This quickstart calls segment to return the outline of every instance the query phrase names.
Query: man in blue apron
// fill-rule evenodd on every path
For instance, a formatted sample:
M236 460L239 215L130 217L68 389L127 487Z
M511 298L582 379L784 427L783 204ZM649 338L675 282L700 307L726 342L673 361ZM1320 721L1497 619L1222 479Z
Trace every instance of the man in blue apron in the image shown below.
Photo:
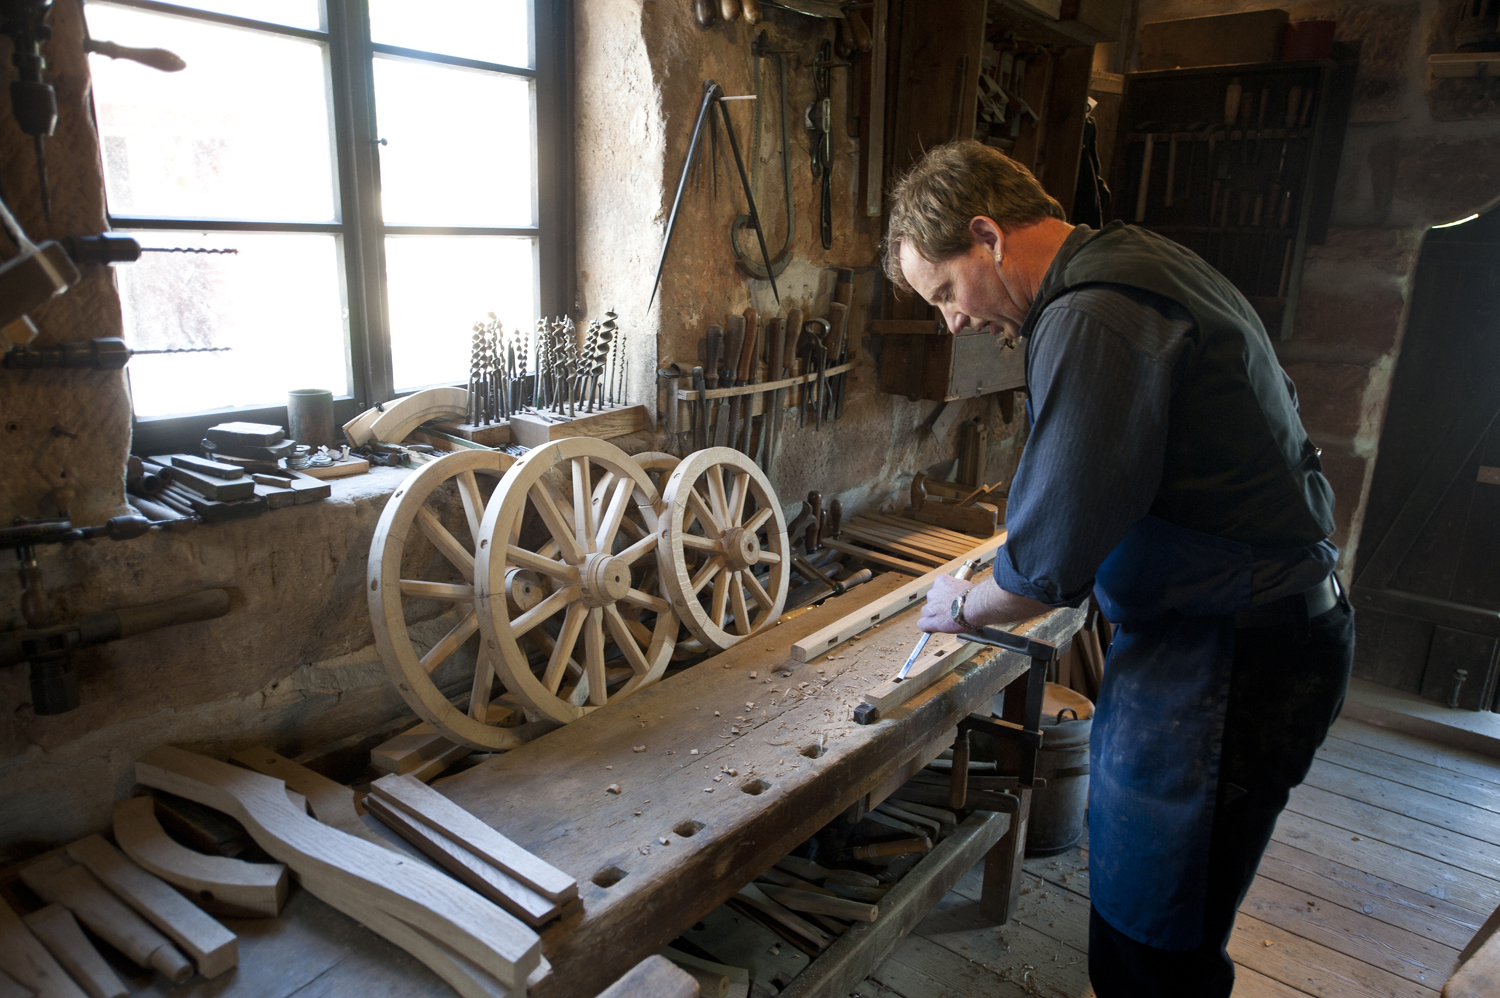
M885 253L887 274L939 308L952 332L970 326L1025 341L1030 434L1009 494L1006 543L996 560L992 583L940 579L922 612L922 629L952 632L1027 618L1054 607L1080 605L1094 592L1105 617L1117 625L1093 723L1089 809L1091 978L1098 996L1229 996L1235 977L1227 946L1234 920L1291 788L1300 783L1342 704L1352 660L1353 614L1334 577L1333 495L1297 413L1295 393L1253 308L1227 280L1193 253L1164 238L1117 221L1098 231L1064 222L1062 209L1023 168L981 143L964 140L934 149L896 186Z

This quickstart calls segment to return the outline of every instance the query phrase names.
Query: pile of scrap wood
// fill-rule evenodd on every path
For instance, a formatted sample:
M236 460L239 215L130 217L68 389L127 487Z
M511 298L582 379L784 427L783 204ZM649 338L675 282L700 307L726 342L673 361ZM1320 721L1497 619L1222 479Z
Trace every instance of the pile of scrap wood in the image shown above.
M922 575L968 552L976 546L976 538L970 535L883 514L852 517L842 525L837 536L821 538L823 545L851 557L858 558L882 567L914 575Z

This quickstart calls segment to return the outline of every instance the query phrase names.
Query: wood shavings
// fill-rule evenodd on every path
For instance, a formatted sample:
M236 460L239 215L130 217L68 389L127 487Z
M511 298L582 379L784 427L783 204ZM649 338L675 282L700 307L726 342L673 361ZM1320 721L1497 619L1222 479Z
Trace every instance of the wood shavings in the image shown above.
M621 787L617 784L611 784L606 788L606 792L616 795L622 794Z
M699 750L695 748L695 749L690 750L690 755L695 756L699 754Z
M658 841L663 846L669 845L669 839L666 837L660 837Z
M641 753L646 752L647 746L643 744L641 745L633 747L632 751L636 753Z
M754 679L758 678L758 671L751 671L748 678Z

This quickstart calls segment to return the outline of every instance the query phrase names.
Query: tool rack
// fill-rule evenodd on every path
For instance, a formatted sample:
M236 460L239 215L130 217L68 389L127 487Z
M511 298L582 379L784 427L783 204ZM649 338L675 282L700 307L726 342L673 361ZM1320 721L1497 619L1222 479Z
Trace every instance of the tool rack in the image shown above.
M1024 691L1033 660L1020 652L984 650L874 725L859 725L851 717L861 692L893 672L917 636L915 612L904 612L806 664L793 661L792 644L910 581L893 572L620 702L433 786L531 852L578 878L583 912L549 926L541 936L552 973L529 991L537 998L595 995L640 959L655 953L842 811L873 807L956 741L956 728L1014 682ZM241 936L243 953L238 980L226 990L221 980L172 991L179 998L231 998L266 993L271 979L287 993L316 978L320 995L356 994L375 984L418 998L452 993L424 967L307 894L297 890L280 920L228 921ZM1002 921L1020 887L1016 871L1024 848L1024 816L979 810L930 853L882 900L880 919L851 927L800 973L783 995L848 994L976 862L987 857L984 910ZM1063 608L1017 626L1016 633L1055 646L1067 642L1083 623L1083 611ZM1025 810L1029 790L1014 795L971 793ZM714 783L723 765L739 773Z
M1352 90L1354 65L1342 58L1230 65L1126 74L1112 178L1114 216L1167 236L1199 254L1246 296L1273 338L1289 339L1293 330L1306 247L1325 241Z

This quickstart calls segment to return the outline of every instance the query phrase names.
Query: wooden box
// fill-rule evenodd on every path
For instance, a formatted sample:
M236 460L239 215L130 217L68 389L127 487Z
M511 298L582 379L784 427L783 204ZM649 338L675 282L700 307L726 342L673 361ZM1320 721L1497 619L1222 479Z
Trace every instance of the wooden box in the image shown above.
M1283 9L1266 9L1238 13L1146 23L1140 27L1139 72L1220 65L1276 62L1280 57L1281 39L1288 21L1288 12Z
M579 436L590 436L606 440L642 430L646 425L646 413L643 405L608 407L592 413L576 411L573 419L563 418L552 420L529 413L516 413L510 419L510 430L513 441L529 448L557 439Z
M882 334L882 349L879 367L879 390L917 400L949 401L973 397L1025 386L1024 350L986 333L967 330L955 336L949 333L935 320L878 320L871 323L871 331Z

